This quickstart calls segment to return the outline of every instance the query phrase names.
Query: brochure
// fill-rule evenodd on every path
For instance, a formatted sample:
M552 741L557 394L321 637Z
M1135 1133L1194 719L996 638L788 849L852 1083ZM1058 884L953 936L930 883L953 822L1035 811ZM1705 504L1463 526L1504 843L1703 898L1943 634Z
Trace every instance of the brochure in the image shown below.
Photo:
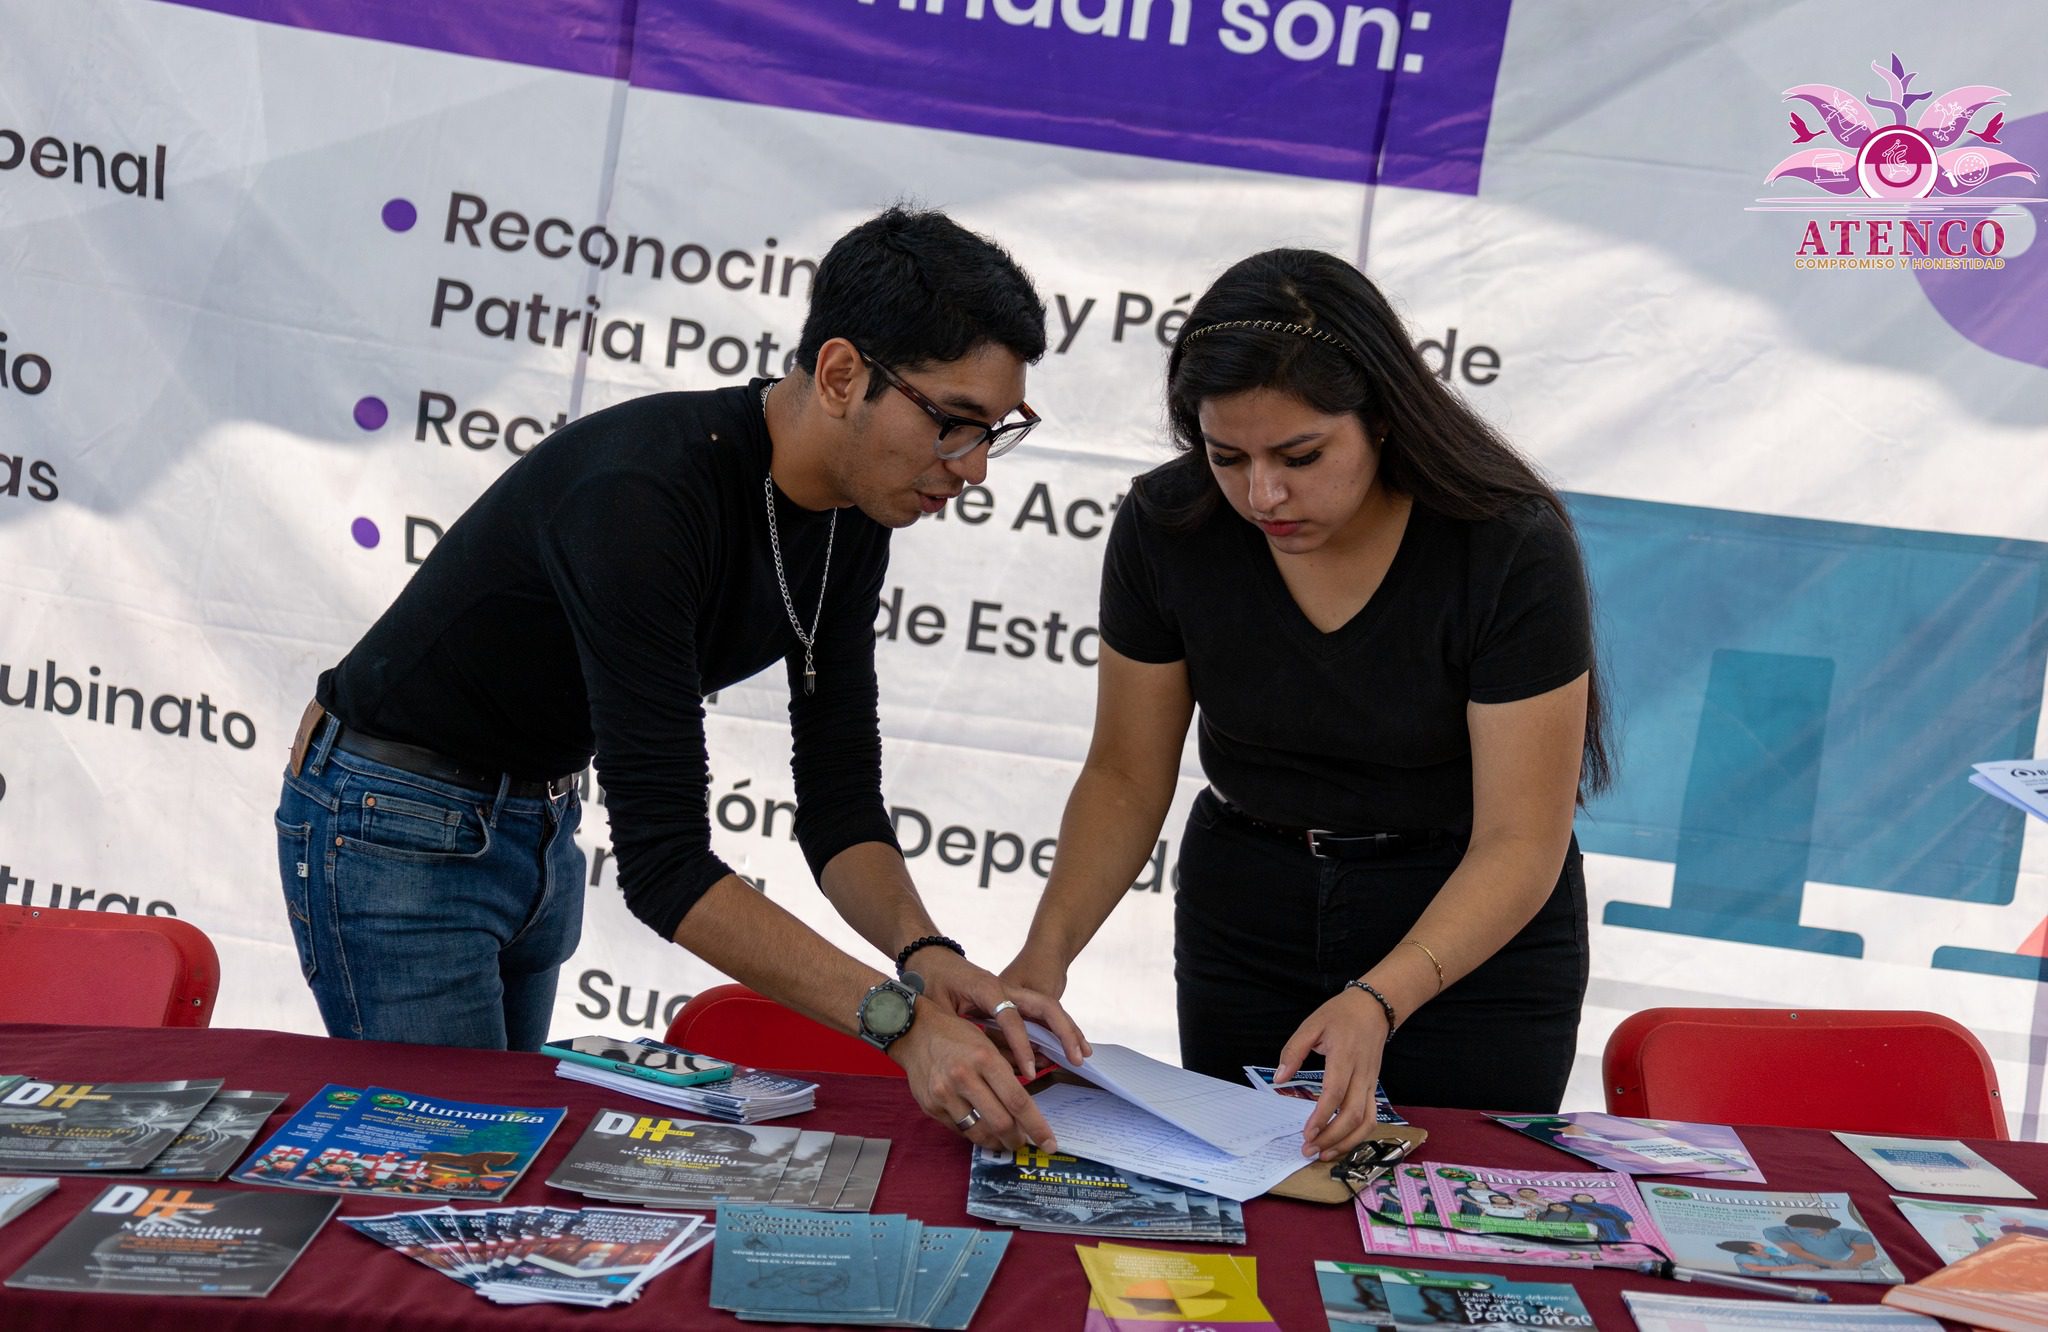
M338 1207L340 1200L237 1190L201 1189L123 1183L110 1186L5 1282L15 1288L157 1295L265 1296L271 1291Z
M1591 1112L1551 1115L1494 1115L1494 1121L1608 1170L1631 1175L1715 1175L1717 1182L1764 1182L1764 1177L1732 1126L1631 1118Z
M816 1195L836 1134L820 1130L800 1130L791 1150L775 1193L770 1201L780 1206L809 1206Z
M870 1137L862 1139L846 1182L830 1206L836 1211L866 1211L872 1206L891 1145L890 1140ZM813 1205L823 1205L815 1199Z
M712 1278L710 1306L739 1312L802 1315L809 1321L828 1321L842 1313L893 1310L896 1302L893 1288L885 1305L879 1280L875 1232L870 1216L735 1205L721 1211Z
M2048 1210L1979 1203L1933 1201L1893 1195L1892 1202L1945 1264L1954 1262L2010 1234L2022 1234L2048 1239Z
M1843 1193L1785 1193L1646 1183L1640 1186L1643 1198L1667 1242L1666 1251L1677 1265L1741 1276L1808 1281L1899 1282L1903 1278L1865 1224L1849 1196Z
M1323 1086L1324 1070L1300 1070L1284 1083L1276 1082L1277 1067L1245 1065L1243 1070L1253 1086L1276 1094L1309 1101L1319 1101ZM1391 1105L1383 1085L1375 1085L1376 1118L1379 1123L1404 1124L1408 1123Z
M1154 1178L1244 1201L1264 1193L1307 1163L1299 1152L1300 1138L1293 1135L1275 1138L1248 1155L1233 1155L1106 1090L1055 1082L1033 1097L1062 1144L1093 1160L1114 1164Z
M1555 1173L1416 1163L1401 1166L1388 1178L1362 1192L1357 1204L1362 1240L1368 1253L1563 1267L1630 1266L1658 1260L1647 1244L1662 1247L1661 1235L1625 1176L1602 1172Z
M2026 1235L2009 1235L1917 1282L1887 1291L1882 1298L1887 1304L2000 1332L2038 1332L2048 1325L2048 1240Z
M24 1177L0 1176L0 1227L5 1225L29 1209L58 1187L58 1180L50 1177Z
M930 1328L964 1332L968 1328L984 1297L1011 1240L1011 1232L996 1232L970 1229L966 1255L949 1288L940 1295L925 1324Z
M1091 1306L1086 1326L1106 1332L1162 1332L1162 1326L1226 1326L1250 1332L1279 1332L1278 1325L1258 1297L1255 1271L1248 1262L1225 1254L1196 1254L1104 1244L1097 1246L1077 1246L1076 1251L1091 1284Z
M709 1206L728 1201L767 1202L774 1200L801 1133L798 1129L753 1126L646 1115L609 1108L600 1111L548 1181L550 1186L603 1198L675 1206Z
M1912 1193L1933 1193L1978 1198L2035 1198L2034 1194L1959 1140L1869 1135L1837 1131L1834 1135L1893 1188Z
M254 1139L268 1117L286 1100L286 1094L222 1089L215 1095L176 1139L141 1172L147 1176L209 1180L219 1180Z
M220 1079L133 1083L58 1083L25 1077L0 1094L0 1171L55 1172L134 1172L148 1164L181 1134L222 1085Z
M282 1184L296 1174L306 1157L354 1107L362 1095L363 1089L328 1083L295 1113L240 1167L229 1176L240 1183Z
M1454 1273L1317 1260L1315 1270L1324 1310L1333 1332L1359 1327L1389 1332L1404 1327L1563 1328L1592 1328L1596 1325L1572 1286L1566 1284L1513 1282L1485 1274Z
M1939 1332L1941 1324L1920 1315L1879 1305L1819 1305L1771 1300L1711 1298L1624 1291L1622 1295L1640 1332L1888 1332Z
M1969 781L1974 786L2037 818L2048 819L2048 762L2023 759L2018 760L1975 763Z
M1081 1157L1028 1148L1016 1153L976 1146L971 1162L967 1210L971 1216L1028 1230L1112 1236L1127 1235L1221 1243L1243 1243L1240 1208L1235 1225L1225 1224L1216 1195L1195 1191Z
M322 1097L301 1111L234 1178L240 1181L319 1189L470 1199L500 1196L516 1183L566 1114L563 1108L530 1108L443 1100L381 1087L366 1088L336 1120L325 1121L337 1104ZM299 1138L272 1147L297 1130Z
M634 1210L533 1207L458 1210L446 1206L379 1216L341 1217L341 1224L459 1282L496 1303L557 1303L588 1307L607 1307L636 1299L647 1283L711 1241L713 1231L701 1216Z

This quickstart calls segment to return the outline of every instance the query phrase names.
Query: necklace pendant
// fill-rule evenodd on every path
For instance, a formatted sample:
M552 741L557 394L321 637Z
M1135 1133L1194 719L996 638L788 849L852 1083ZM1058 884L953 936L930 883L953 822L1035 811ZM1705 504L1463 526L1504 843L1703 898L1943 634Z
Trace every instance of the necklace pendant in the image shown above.
M807 696L814 695L815 689L816 672L813 667L807 664L804 673L804 688Z

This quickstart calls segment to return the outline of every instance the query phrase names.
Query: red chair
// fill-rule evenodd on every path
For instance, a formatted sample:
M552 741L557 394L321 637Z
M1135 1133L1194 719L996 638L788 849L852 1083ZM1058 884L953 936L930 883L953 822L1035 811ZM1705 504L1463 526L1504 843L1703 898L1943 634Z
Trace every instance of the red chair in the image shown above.
M1995 1072L1984 1046L1965 1028L1943 1015L1918 1011L1673 1008L1648 1009L1626 1018L1608 1039L1603 1057L1606 1108L1615 1115L1712 1123L1753 1124L1904 1135L2006 1139L2009 1135Z
M856 1037L840 1033L738 984L721 984L693 996L678 1013L664 1038L668 1043L736 1063L781 1070L905 1077L903 1069L879 1050Z
M221 975L216 951L204 932L176 918L41 907L0 906L0 1021L143 1027L207 1027L217 994Z

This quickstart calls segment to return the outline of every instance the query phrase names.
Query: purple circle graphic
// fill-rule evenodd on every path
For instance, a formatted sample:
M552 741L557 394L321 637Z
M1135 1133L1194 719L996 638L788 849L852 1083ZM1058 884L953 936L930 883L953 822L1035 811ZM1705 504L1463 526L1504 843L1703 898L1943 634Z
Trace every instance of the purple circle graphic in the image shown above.
M2048 317L2042 313L2048 309L2048 205L2030 203L2018 205L2032 214L2036 231L2033 242L2024 252L2006 256L2003 270L1914 269L1914 278L1942 318L1959 333L1986 351L2026 364L2048 367ZM2037 114L2005 124L2000 142L2001 150L2039 170L2048 157L2048 114ZM2001 182L1972 199L1986 203L2007 187ZM2015 187L2026 183L2018 177L2011 177Z
M417 210L411 202L403 198L393 198L384 205L381 214L383 223L392 231L402 233L408 231L417 223Z
M365 396L356 403L353 410L353 419L360 428L366 431L372 431L382 428L389 419L388 407L378 398L373 396Z
M369 517L359 517L352 522L351 533L355 541L365 549L374 549L380 542L381 536L378 526Z

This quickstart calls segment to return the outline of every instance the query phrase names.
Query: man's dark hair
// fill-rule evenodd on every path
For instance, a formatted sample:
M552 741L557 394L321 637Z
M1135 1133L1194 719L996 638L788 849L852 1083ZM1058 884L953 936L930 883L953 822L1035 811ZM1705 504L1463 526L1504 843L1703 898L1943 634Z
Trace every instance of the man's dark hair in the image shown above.
M1784 1223L1789 1228L1794 1228L1824 1231L1832 1231L1840 1226L1841 1222L1829 1216L1814 1214L1794 1214L1786 1217Z
M1001 246L960 226L940 211L908 209L897 205L856 227L836 241L819 265L795 358L806 373L814 373L819 350L830 338L845 338L870 357L892 368L910 369L958 360L986 342L1002 346L1028 364L1040 360L1046 349L1046 307L1029 278ZM880 376L872 376L867 396L874 398L888 386Z

